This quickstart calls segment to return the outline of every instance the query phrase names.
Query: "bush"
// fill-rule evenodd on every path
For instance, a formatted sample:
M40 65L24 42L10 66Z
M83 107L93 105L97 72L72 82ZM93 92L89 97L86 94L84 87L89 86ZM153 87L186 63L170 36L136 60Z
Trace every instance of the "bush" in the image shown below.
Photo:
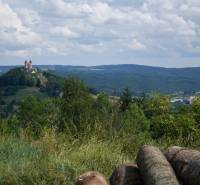
M60 127L63 130L69 127L71 125L67 125L68 123L72 123L77 130L82 130L83 132L85 127L86 127L85 123L90 124L90 119L92 107L94 101L92 97L89 92L89 90L85 84L77 78L71 77L65 81L63 98L62 113L64 120L64 121Z
M143 132L148 132L149 130L150 124L146 117L145 116L142 110L135 104L131 104L129 108L125 113L123 120L124 120L122 127L122 130L128 134L135 134Z
M59 129L60 116L60 112L59 107L60 106L59 101L52 99L40 100L34 97L27 97L20 105L18 111L16 115L17 118L19 123L22 128L29 128L31 133L36 136L40 135L42 129L46 127L51 128Z
M196 142L196 140L200 139L199 133L200 131L198 128L194 118L193 115L185 115L179 114L173 115L169 114L167 115L163 115L155 117L152 119L151 128L153 138L158 139L162 137L167 137L173 139L173 140L178 139L186 146L188 146L192 145L193 142Z

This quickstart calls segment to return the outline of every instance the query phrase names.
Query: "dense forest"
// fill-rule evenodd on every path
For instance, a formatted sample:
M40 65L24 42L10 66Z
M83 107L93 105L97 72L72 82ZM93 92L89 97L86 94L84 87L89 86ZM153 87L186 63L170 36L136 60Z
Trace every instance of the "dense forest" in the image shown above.
M89 86L99 92L106 92L106 93L119 96L122 90L127 87L131 90L130 91L136 95L140 95L143 93L147 94L154 91L166 94L167 93L176 93L180 91L190 94L200 90L200 81L197 79L200 79L200 68L169 68L155 67L136 65L117 65L95 66L91 67L79 66L68 66L50 65L42 66L36 66L43 71L48 71L58 76L67 77L72 76L76 76L83 80ZM5 72L11 68L7 67L0 67L0 71L4 71Z
M59 96L40 98L33 96L29 96L19 103L17 109L8 117L0 117L0 151L1 155L0 164L0 184L11 185L25 184L72 184L77 176L84 171L93 170L97 170L109 176L116 165L133 161L139 148L144 144L152 144L158 146L163 149L171 145L185 146L200 149L200 98L197 97L192 105L186 105L175 107L170 103L170 97L154 93L149 96L133 97L129 89L125 88L121 93L120 98L112 98L107 94L103 92L96 95L91 94L90 90L84 82L75 77L70 77L65 80L63 87L63 95Z
M155 67L135 65L109 65L105 66L84 67L78 66L79 67L70 66L54 66L54 68L50 67L51 72L58 75L65 77L72 75L74 75L82 79L86 83L90 86L98 91L102 91L106 92L110 94L119 96L121 91L125 88L128 87L133 94L138 95L151 93L153 91L154 91L166 94L167 93L175 93L181 91L189 94L200 90L200 83L198 79L200 78L200 68L169 68Z

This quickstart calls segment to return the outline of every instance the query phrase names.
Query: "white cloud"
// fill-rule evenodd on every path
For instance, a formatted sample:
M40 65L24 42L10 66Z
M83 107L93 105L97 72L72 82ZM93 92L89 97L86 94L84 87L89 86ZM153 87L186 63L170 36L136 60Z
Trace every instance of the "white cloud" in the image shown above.
M81 51L87 52L92 53L90 52L95 53L102 53L103 51L103 47L102 49L103 44L101 43L97 44L80 44L79 46Z
M39 15L36 11L29 9L23 8L21 8L17 10L17 12L19 16L22 20L22 22L25 24L23 25L29 26L33 26L41 24L41 19Z
M24 49L11 51L9 50L5 50L3 54L4 55L9 56L24 57L29 57L29 58L33 56L38 56L42 54L41 48L35 48L33 49Z
M50 31L52 34L60 36L60 35L65 37L68 38L78 38L79 36L79 34L74 32L70 30L68 26L62 26L64 27L60 26L56 26L58 27L52 27L50 30Z
M146 46L140 42L135 39L129 44L128 43L128 47L133 50L142 50L146 48Z
M12 10L9 6L8 4L4 4L0 2L0 28L3 29L9 28L13 28L17 30L20 30L22 26L21 20L19 18L16 13L12 11Z
M89 5L85 3L83 3L77 2L79 3L73 2L67 2L63 0L39 0L39 1L44 9L45 9L47 14L49 13L48 10L53 14L55 14L59 16L64 16L64 17L68 16L73 17L78 17L82 16L91 12L91 9Z
M21 52L13 50L14 47L20 47L24 46L28 47L30 45L35 45L41 41L42 40L40 36L29 28L24 26L21 20L17 14L12 10L8 4L6 4L0 3L0 42L2 47L6 48L12 48L12 50L10 51L8 51L4 54L7 55L8 53L12 53L17 55L15 56L19 56L18 53L22 54L26 52Z
M85 57L83 53L94 53L98 56L99 53L106 56L113 56L119 51L128 57L133 58L138 52L140 56L149 58L149 56L160 57L170 57L175 56L188 57L186 56L200 57L200 0L167 0L140 0L136 1L128 0L57 0L34 0L30 1L24 0L0 0L0 51L7 51L7 55L13 53L17 55L25 55L29 52L36 55L50 55L58 56L72 53L75 55L81 55L81 59ZM39 49L40 47L40 52L32 52Z

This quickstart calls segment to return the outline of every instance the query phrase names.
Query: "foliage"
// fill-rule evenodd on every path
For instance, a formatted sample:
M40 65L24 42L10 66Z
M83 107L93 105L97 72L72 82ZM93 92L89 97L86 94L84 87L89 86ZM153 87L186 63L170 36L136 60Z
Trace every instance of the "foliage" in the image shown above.
M41 90L45 92L51 97L55 97L60 96L60 95L63 90L64 83L64 79L56 76L48 72L43 72L43 75L47 80L49 82L44 85L41 84L40 83L40 87L42 86Z
M61 91L63 90L64 79L47 72L43 72L37 69L37 71L33 73L29 72L28 72L23 68L15 68L0 76L0 85L1 89L4 88L4 91L1 90L0 93L1 94L3 93L5 96L12 95L16 94L21 88L30 87L36 87L40 89L44 92L51 96L56 97L54 96L59 96Z
M64 83L64 79L60 77L58 77L48 72L44 72L37 69L34 73L30 72L27 72L24 68L20 67L21 68L15 68L6 73L1 76L0 77L0 116L6 118L4 117L9 117L18 109L19 105L20 102L24 100L27 96L33 96L41 99L49 97L58 97L62 95L63 87Z
M75 75L91 86L99 92L103 91L108 93L114 95L120 96L122 90L126 87L128 87L134 95L141 95L141 93L150 93L153 91L164 93L185 92L189 94L196 91L199 91L200 83L200 68L184 68L180 69L154 67L129 64L127 65L110 65L90 67L70 66L55 66L53 73L60 76L67 77L71 75Z
M97 111L103 114L103 113L107 113L111 111L111 107L112 107L111 103L109 99L109 95L105 93L101 93L99 94L98 95L96 101L94 105L94 108L98 110Z
M26 99L21 103L19 108L16 114L16 118L19 120L21 128L29 128L33 134L37 136L41 133L42 129L46 127L51 128L57 129L57 124L59 121L59 116L58 118L59 112L59 104L57 100L51 99L41 100L34 97L29 97Z
M198 97L194 102L192 105L191 110L191 112L189 109L189 113L192 112L193 112L194 117L197 123L197 126L200 130L200 97Z
M121 111L126 111L129 107L132 102L132 94L128 88L125 88L120 98L121 106Z
M168 96L162 95L156 93L155 95L155 93L151 95L150 98L144 98L144 101L142 103L142 108L144 111L145 115L149 118L151 118L155 116L164 115L170 113L171 109L172 109L170 99Z
M16 68L14 69L13 69L0 77L0 86L36 86L37 82L37 77L36 75L32 75L32 73L30 73L26 72L23 68Z
M135 134L143 132L148 132L149 130L150 125L148 120L145 115L142 109L139 108L137 104L132 104L126 112L125 111L124 120L123 118L124 122L122 128L123 131L127 133L125 134Z
M170 105L169 97L158 94L154 94L137 98L133 98L127 88L123 91L121 99L111 99L106 93L101 93L96 96L90 94L89 90L85 84L80 80L71 76L65 81L63 97L41 99L34 97L28 97L18 105L16 111L6 118L0 117L0 184L10 185L27 184L72 184L77 176L83 172L90 170L97 170L109 176L115 166L124 163L132 162L135 158L138 150L143 144L151 144L159 146L163 149L171 145L176 145L185 146L193 148L200 148L200 100L198 97L193 105L185 107L176 110ZM2 102L2 108L5 102Z
M88 88L87 87L83 82L78 79L74 77L70 77L65 81L64 88L62 108L63 117L64 121L63 125L60 126L62 130L68 127L70 125L65 125L71 123L75 129L76 130L84 129L86 125L85 124L85 123L89 124L89 120L91 115L91 110L93 103L93 99L89 92Z

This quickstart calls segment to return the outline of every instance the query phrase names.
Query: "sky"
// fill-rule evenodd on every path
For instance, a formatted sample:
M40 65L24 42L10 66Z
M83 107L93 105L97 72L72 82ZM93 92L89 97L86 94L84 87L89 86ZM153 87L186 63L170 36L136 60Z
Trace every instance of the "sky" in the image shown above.
M51 64L74 65L85 65L89 66L115 64L136 64L169 67L188 67L200 66L200 0L0 0L0 65L10 65L23 64L24 60L32 60L34 64Z

